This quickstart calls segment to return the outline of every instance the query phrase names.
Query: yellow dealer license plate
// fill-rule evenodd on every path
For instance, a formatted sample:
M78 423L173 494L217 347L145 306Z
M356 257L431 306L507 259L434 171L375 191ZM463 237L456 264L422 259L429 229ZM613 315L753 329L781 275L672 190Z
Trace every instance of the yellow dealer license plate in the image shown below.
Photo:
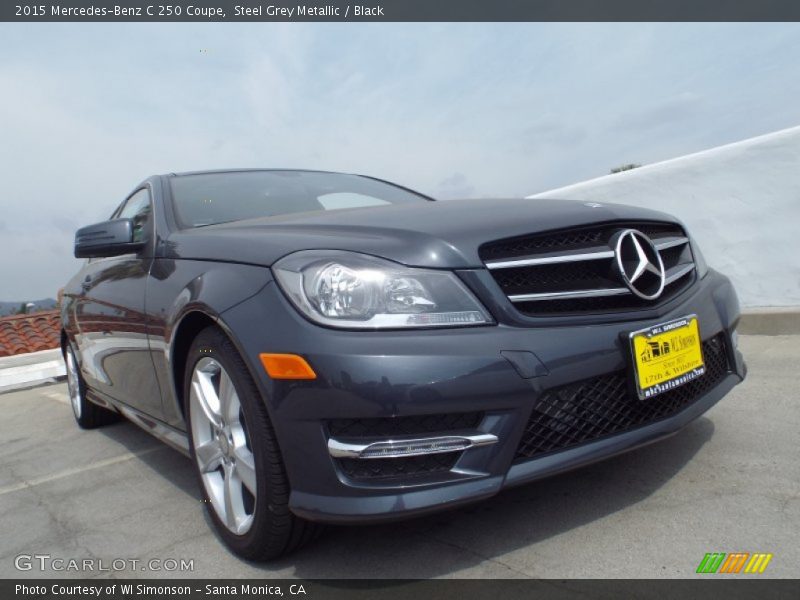
M630 336L637 390L640 399L646 399L689 382L705 374L705 368L699 331L698 320L695 314L631 333Z

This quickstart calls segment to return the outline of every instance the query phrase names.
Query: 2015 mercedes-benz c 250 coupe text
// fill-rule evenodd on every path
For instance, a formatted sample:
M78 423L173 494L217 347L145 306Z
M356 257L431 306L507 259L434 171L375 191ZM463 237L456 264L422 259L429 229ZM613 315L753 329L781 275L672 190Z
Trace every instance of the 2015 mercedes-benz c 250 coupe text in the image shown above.
M583 465L670 435L709 409L746 375L745 363L736 347L739 305L729 279L707 267L697 246L681 223L665 213L618 205L528 199L439 201L386 182L363 176L310 171L238 170L153 176L140 184L107 221L76 232L75 256L89 259L65 288L62 339L72 406L79 425L91 429L121 414L192 457L212 521L229 547L244 558L267 559L292 550L312 537L321 522L365 522L417 515L492 496L502 489Z

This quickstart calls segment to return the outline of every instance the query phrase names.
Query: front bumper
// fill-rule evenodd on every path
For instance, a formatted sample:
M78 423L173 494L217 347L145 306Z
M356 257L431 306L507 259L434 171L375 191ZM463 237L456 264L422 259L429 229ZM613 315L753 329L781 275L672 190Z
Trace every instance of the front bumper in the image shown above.
M307 322L288 304L275 284L268 284L259 294L220 315L224 323L233 333L264 395L282 452L291 486L290 507L297 515L320 522L359 522L403 518L489 497L506 488L600 460L673 434L709 409L746 376L744 363L731 338L739 319L738 299L728 279L712 271L677 303L659 317L588 325L583 324L525 328L505 325L445 330L379 332L355 332L327 329ZM627 332L689 314L697 314L703 341L719 335L725 342L729 372L678 412L627 430L523 460L516 453L535 403L547 391L579 381L628 369L626 339ZM332 435L330 424L349 420L384 419L455 414L481 414L471 433L496 436L497 442L464 449L447 469L392 477L355 477L328 450ZM317 381L272 381L260 368L257 358L260 352L288 352L303 355L318 374Z

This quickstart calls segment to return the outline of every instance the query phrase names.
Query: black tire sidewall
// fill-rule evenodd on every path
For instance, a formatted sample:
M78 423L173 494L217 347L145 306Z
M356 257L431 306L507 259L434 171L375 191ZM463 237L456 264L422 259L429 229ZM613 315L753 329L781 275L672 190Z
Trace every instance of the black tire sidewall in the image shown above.
M200 333L190 347L184 378L184 407L190 452L204 504L217 532L235 553L246 558L261 558L263 554L278 555L288 541L275 533L288 529L280 522L292 517L289 511L285 497L275 497L275 489L288 489L288 484L281 464L277 471L268 464L267 457L278 450L265 405L254 381L236 348L221 330L211 327ZM210 502L195 456L191 422L190 392L192 375L196 365L204 357L212 358L223 367L234 384L240 403L254 458L257 490L253 523L246 533L237 535L230 531L218 516Z

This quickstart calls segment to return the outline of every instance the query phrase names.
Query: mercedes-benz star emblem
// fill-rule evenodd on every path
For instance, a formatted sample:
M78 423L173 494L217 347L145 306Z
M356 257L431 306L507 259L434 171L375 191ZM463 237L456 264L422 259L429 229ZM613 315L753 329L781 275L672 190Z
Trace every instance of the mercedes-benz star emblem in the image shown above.
M626 229L618 233L612 240L614 244L615 262L621 278L630 291L640 298L647 300L654 300L660 296L665 286L665 270L660 254L651 240L641 232L633 229Z

